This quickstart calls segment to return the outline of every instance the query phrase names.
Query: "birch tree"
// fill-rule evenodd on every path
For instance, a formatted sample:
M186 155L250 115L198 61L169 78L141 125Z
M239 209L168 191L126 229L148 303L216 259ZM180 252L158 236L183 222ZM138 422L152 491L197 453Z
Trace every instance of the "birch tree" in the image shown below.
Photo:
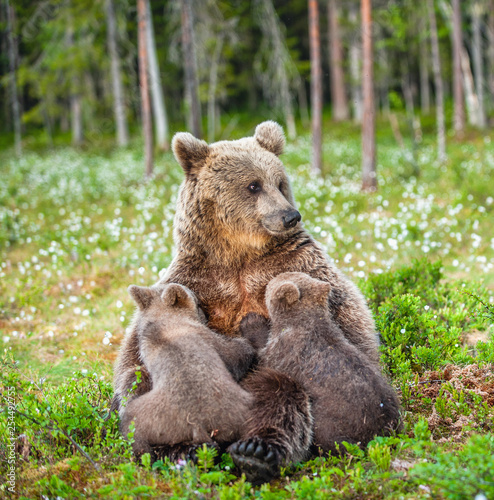
M438 157L440 161L444 161L446 158L445 121L444 110L444 95L443 82L441 72L441 64L439 50L439 45L435 11L434 4L434 0L427 0L427 5L429 21L431 44L432 63L434 79L434 83L436 98L436 116L437 138L437 145Z
M195 52L194 35L191 0L181 0L182 45L184 62L185 84L189 109L189 126L193 134L198 138L202 138L201 112L198 91L198 84L197 65Z
M465 118L464 101L462 81L461 58L461 52L463 44L462 33L462 26L460 0L452 0L453 10L453 34L452 38L453 42L453 90L454 112L454 128L456 132L463 132L465 125Z
M216 95L218 79L218 74L221 54L224 44L224 35L219 35L216 40L213 56L211 61L209 78L208 99L208 142L212 142L215 140L216 130Z
M363 59L362 77L363 101L362 140L362 189L368 191L375 191L377 187L376 162L375 123L375 112L373 62L372 25L371 0L362 0L361 4Z
M341 39L339 19L339 9L338 0L328 0L327 5L329 37L328 35L330 62L330 77L331 87L330 85L333 116L334 121L348 120L349 116L349 111L343 67L343 47Z
M488 26L487 30L488 46L487 52L488 64L488 71L489 85L491 105L491 110L494 106L494 0L490 0L488 6L489 6L488 13Z
M461 71L463 83L463 91L464 91L468 122L471 125L478 126L479 122L479 104L477 95L475 91L475 86L468 53L463 43L461 47L460 55L461 61ZM443 16L448 26L451 38L453 37L453 12L450 4L444 0L439 0L439 6Z
M419 26L418 24L420 30L418 35L419 39L419 68L420 90L420 101L422 113L427 114L430 112L431 100L430 96L429 73L430 61L426 35L425 34L426 23L423 17L420 15Z
M147 15L146 26L146 39L149 70L150 88L151 92L153 113L156 130L155 129L156 144L160 150L165 151L169 149L169 130L163 90L157 55L152 15L151 6L149 0L146 0L146 11Z
M5 4L7 25L8 53L10 76L9 74L12 114L14 127L15 149L17 156L22 155L21 128L20 108L18 96L17 82L16 51L16 45L17 41L14 31L14 8L10 4L9 0L5 0Z
M275 108L283 114L289 137L296 138L296 131L293 104L294 90L298 81L299 75L286 44L280 21L273 6L272 0L254 0L254 12L256 12L256 19L262 33L262 42L255 61L256 73L265 95Z
M485 129L486 119L484 97L484 80L483 53L481 27L483 12L484 10L482 2L476 1L472 6L471 10L472 18L472 32L473 36L472 45L473 64L475 79L475 85L478 102L478 126Z
M318 0L308 0L309 20L309 34L310 48L311 70L311 101L312 123L312 170L316 173L320 174L322 170L322 76L321 67L320 44Z
M124 92L122 79L120 57L118 51L116 14L115 13L114 0L106 0L107 32L107 40L110 58L111 74L113 94L113 105L115 118L117 137L117 142L119 146L127 146L129 141Z
M72 72L71 78L70 101L70 112L71 124L72 144L76 146L81 145L84 139L83 128L82 101L81 92L81 85L80 76L78 72L77 65L73 62L71 70ZM66 36L66 44L72 59L75 62L75 53L74 32L72 16L70 14L69 23Z
M352 27L352 33L350 41L349 57L350 59L351 86L351 97L354 122L361 122L362 118L362 109L363 105L362 100L361 71L362 52L361 39L360 35L361 31L358 19L358 5L352 2L349 13L349 20Z
M138 46L139 74L141 101L141 110L145 149L145 173L147 179L153 175L153 139L152 122L150 104L148 74L147 33L146 35L148 17L146 7L146 0L137 0L138 30Z

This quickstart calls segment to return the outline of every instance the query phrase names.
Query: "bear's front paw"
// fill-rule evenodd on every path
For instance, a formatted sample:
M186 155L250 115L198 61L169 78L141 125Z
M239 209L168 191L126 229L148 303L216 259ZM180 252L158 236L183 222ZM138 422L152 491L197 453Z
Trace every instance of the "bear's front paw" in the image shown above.
M243 441L239 441L231 445L227 450L230 454L235 464L245 475L248 481L254 485L259 485L270 481L279 475L279 471L281 462L281 455L275 446L270 444L259 438L254 437Z
M270 320L259 314L251 312L246 315L241 321L239 328L240 333L242 337L246 338L257 351L265 347L269 337L270 327Z

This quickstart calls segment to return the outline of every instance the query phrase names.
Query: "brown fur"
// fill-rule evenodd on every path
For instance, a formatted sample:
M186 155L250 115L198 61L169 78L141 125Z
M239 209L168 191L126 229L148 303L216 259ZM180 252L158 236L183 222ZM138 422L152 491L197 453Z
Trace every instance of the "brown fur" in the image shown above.
M186 133L177 134L173 140L173 150L185 173L185 180L180 191L174 225L176 256L160 283L178 282L195 292L206 315L209 327L226 336L237 336L241 319L249 313L257 313L267 318L268 314L265 303L265 286L278 274L290 271L304 272L331 285L328 303L330 314L350 343L367 355L373 363L378 364L378 339L371 314L362 295L355 285L330 263L324 252L300 224L285 228L282 219L296 208L289 181L282 163L278 157L284 147L284 136L281 127L272 121L258 125L254 136L235 141L222 141L209 145ZM134 326L124 342L115 370L115 397L117 402L127 393L133 382L132 377L126 376L138 365L145 371L136 339L138 329ZM254 195L248 188L254 182L258 182L262 189Z
M282 273L267 285L266 301L272 325L268 342L261 354L260 371L274 369L292 378L303 387L312 400L311 409L314 421L314 446L325 451L335 451L335 444L344 441L366 445L376 434L386 434L398 428L400 423L399 402L391 386L387 383L377 367L360 351L346 339L341 330L331 317L327 307L330 285L301 273Z
M227 339L210 330L205 324L205 319L192 292L177 283L153 288L130 286L129 291L138 305L136 327L141 357L151 377L152 390L128 401L121 411L121 428L124 435L128 432L130 422L135 421L134 450L137 456L152 451L153 445L177 445L188 442L191 446L207 442L229 443L238 438L243 429L247 412L253 398L241 388L226 367L224 361L231 365L236 379L244 374L239 372L239 365L249 366L255 352L245 339Z
M244 432L243 439L260 438L271 445L280 453L280 458L285 462L297 462L306 459L312 439L312 417L310 400L303 388L294 378L283 372L268 368L263 364L261 368L247 377L242 385L254 396L254 404L248 418Z

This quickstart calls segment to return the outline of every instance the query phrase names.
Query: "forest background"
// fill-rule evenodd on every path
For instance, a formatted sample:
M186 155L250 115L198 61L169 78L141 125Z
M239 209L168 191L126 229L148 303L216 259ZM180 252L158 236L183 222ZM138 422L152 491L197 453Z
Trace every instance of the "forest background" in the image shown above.
M494 131L494 1L328 0L179 1L75 0L46 1L0 0L0 341L2 348L0 435L1 493L16 498L124 498L152 496L178 498L494 498ZM172 223L178 189L183 175L168 148L173 132L187 130L209 141L244 137L266 118L283 124L288 138L284 160L305 225L326 250L332 261L360 285L372 309L382 338L382 367L399 393L403 407L404 434L374 440L364 451L349 443L345 457L323 457L285 468L280 479L257 489L237 476L227 455L215 466L209 451L203 451L198 464L134 463L128 442L119 435L117 417L108 418L113 363L134 308L125 288L132 283L150 285L170 263L173 250ZM14 486L9 482L10 456L14 462Z

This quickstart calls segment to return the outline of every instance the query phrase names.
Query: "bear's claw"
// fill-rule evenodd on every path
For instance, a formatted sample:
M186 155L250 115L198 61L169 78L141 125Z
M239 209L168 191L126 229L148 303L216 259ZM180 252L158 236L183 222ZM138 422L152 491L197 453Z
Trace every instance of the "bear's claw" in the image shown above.
M279 475L280 463L280 452L272 445L259 438L251 438L244 441L239 441L231 445L228 450L235 464L245 475L248 481L254 485L259 485L270 481Z

